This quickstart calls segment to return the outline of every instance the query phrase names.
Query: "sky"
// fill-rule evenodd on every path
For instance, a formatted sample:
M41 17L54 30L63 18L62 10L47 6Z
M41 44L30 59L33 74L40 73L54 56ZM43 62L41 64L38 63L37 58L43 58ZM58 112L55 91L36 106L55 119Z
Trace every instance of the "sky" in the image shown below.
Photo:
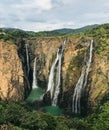
M57 29L64 28L73 28L73 29L82 27L88 25L95 24L99 24L108 23L109 19L109 0L0 0L0 27L4 27L19 28L24 30L33 31L44 31Z

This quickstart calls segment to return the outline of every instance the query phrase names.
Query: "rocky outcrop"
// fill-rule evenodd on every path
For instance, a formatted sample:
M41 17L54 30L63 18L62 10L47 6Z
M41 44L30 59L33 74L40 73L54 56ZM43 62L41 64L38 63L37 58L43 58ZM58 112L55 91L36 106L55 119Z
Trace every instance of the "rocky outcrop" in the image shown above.
M0 41L0 98L3 100L10 100L19 101L24 99L24 73L23 73L21 60L19 58L17 51L17 46L15 45L10 41L6 42Z

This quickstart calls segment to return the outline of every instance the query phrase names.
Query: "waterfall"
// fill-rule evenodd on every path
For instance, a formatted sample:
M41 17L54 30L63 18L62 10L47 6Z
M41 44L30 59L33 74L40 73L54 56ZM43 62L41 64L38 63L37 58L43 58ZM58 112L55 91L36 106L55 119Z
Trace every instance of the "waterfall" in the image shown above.
M28 50L28 46L29 45L25 44L26 49L26 53L27 63L27 72L29 76L30 67L29 66L29 55Z
M62 56L65 45L65 40L64 43L62 46L61 52L58 54L58 63L57 68L56 81L56 87L54 92L54 96L52 101L52 105L55 106L57 105L58 100L58 96L60 92L60 88L58 87L60 87L61 77L61 68Z
M50 91L51 100L53 98L53 94L54 82L54 77L55 67L58 61L58 55L59 49L58 49L56 58L51 68L49 78L47 90L47 92Z
M61 64L62 56L66 41L63 42L65 43L61 46L62 47L58 49L57 54L55 61L54 61L50 71L49 79L48 83L47 92L50 91L50 94L52 102L52 106L56 106L58 101L58 96L60 92L60 88L58 87L60 87L61 77ZM55 71L56 69L56 73ZM56 80L55 78L56 76Z
M89 54L89 58L86 65L86 71L85 78L84 87L83 87L84 89L87 84L87 80L90 67L92 61L92 57L93 45L93 40L91 40L90 49Z
M32 89L38 88L36 76L36 59L35 57L34 62L33 74L33 78Z
M88 62L87 60L86 65L83 66L81 74L79 79L74 90L73 98L72 103L72 112L76 113L80 113L81 111L80 102L82 93L84 90L87 84L87 81L90 67L92 59L93 44L93 40L91 40L90 46L89 57Z

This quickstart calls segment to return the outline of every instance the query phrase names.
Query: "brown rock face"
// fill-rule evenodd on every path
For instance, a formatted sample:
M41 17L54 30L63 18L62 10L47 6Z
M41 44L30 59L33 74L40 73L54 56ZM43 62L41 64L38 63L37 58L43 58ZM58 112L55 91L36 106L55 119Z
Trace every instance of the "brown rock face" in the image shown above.
M42 88L46 91L51 67L56 57L56 54L58 49L63 43L65 39L64 38L56 37L52 37L48 38L38 38L24 39L22 43L18 42L17 46L13 44L9 43L0 42L0 98L6 100L14 100L18 101L23 99L25 95L24 96L25 92L27 97L28 96L28 92L30 89L28 84L32 85L32 79L34 59L35 57L37 58L36 65L37 76L38 86ZM82 68L84 65L86 61L85 57L87 58L89 54L89 47L91 38L86 38L77 37L73 38L68 38L65 47L63 54L62 61L61 81L59 100L58 105L59 105L69 111L71 111L73 92L74 94L74 89L79 78L81 74ZM107 43L105 47L103 44L103 51L99 50L99 42L98 44L95 38L94 41L93 57L89 72L87 84L83 95L82 96L82 101L81 105L83 106L82 109L86 107L86 108L91 109L94 107L104 98L105 94L109 94L109 40L105 43ZM27 70L26 51L25 44L28 44L29 60L30 69L29 76L27 76ZM27 82L29 78L29 83L27 83ZM26 91L24 91L24 88L26 88ZM101 51L99 54L97 52ZM19 52L19 57L18 55ZM23 70L22 68L23 65Z
M71 111L72 97L74 89L74 88L78 80L81 73L81 69L84 63L84 54L87 54L87 52L86 52L88 48L90 43L90 39L85 42L81 41L81 37L77 38L71 38L67 39L65 47L63 54L62 61L62 65L61 80L61 84L60 89L61 89L59 97L60 97L59 100L60 98L59 105L60 103L62 107L66 108L70 107L70 109ZM38 81L44 81L45 79L45 83L41 86L42 87L46 90L47 89L48 81L49 76L51 67L55 59L58 48L63 44L65 39L63 38L57 38L53 37L55 38L37 38L25 40L25 43L28 44L31 68L33 69L33 66L34 58L37 57L37 77ZM40 86L40 84L39 83L39 88Z
M82 39L81 37L75 38L69 38L66 43L63 55L62 63L61 82L61 87L60 85L61 91L59 104L63 107L70 110L71 112L72 98L74 92L74 89L79 78L80 77L82 68L86 61L85 62L85 57L88 57L89 53L89 47L91 39L92 38L88 38ZM102 50L100 54L95 53L97 52L97 48L99 48L99 42L98 44L96 40L94 43L93 56L92 62L90 68L87 84L84 93L84 95L82 95L82 102L81 104L83 105L82 110L84 106L87 109L93 109L102 99L108 91L109 85L109 60L108 55L109 51L109 46L106 46L103 51ZM52 38L39 38L29 39L25 41L28 46L29 46L30 64L32 70L33 66L34 58L37 57L37 77L38 81L44 81L45 79L45 83L41 86L46 90L48 82L49 72L50 74L50 69L54 60L56 56L57 49L63 44L64 39L60 38L54 38L56 37ZM107 41L107 44L109 44L109 41Z
M89 97L88 95L89 102L91 106L89 106L93 109L96 108L97 104L101 104L100 103L103 99L104 98L109 94L109 50L108 52L109 48L109 40L107 40L106 43L107 45L103 47L103 50L98 53L100 54L96 53L97 49L95 47L93 57L93 62L91 68L91 72L89 76L90 76L89 79L90 82L88 83L89 89ZM97 43L95 43L97 47L100 44L96 42Z
M24 96L24 78L23 78L24 76L22 68L22 64L18 56L17 51L17 47L13 44L10 42L6 42L8 43L1 41L0 42L0 98L3 100L11 100L18 101L23 100Z

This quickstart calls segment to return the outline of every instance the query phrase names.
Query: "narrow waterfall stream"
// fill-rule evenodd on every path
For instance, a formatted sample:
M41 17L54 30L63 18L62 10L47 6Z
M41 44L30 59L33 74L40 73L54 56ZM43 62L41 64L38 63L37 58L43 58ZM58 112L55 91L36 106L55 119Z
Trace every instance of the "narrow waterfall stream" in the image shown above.
M25 44L26 49L26 53L27 63L27 72L29 76L30 67L29 64L29 55L28 50L28 46L29 45Z
M36 74L37 70L36 67L37 67L36 63L37 59L36 57L34 60L33 72L33 76L32 89L29 95L26 100L31 103L35 102L36 101L42 101L43 99L44 93L42 88L38 86L37 79L37 72Z
M33 74L33 78L32 89L38 88L36 75L36 59L35 57L34 62Z
M86 60L86 65L83 66L80 78L79 79L74 90L74 92L72 102L72 112L75 113L81 113L81 107L80 102L82 93L84 90L87 84L88 76L91 63L92 59L93 45L93 40L91 40L90 46L89 57L87 61Z
M52 106L57 106L58 98L59 92L60 94L60 89L61 75L61 64L62 56L66 41L64 41L64 43L57 51L57 55L55 60L52 65L50 72L48 84L47 91L48 93L50 90L51 102ZM54 81L54 77L56 76L56 78ZM55 71L56 69L56 73Z

